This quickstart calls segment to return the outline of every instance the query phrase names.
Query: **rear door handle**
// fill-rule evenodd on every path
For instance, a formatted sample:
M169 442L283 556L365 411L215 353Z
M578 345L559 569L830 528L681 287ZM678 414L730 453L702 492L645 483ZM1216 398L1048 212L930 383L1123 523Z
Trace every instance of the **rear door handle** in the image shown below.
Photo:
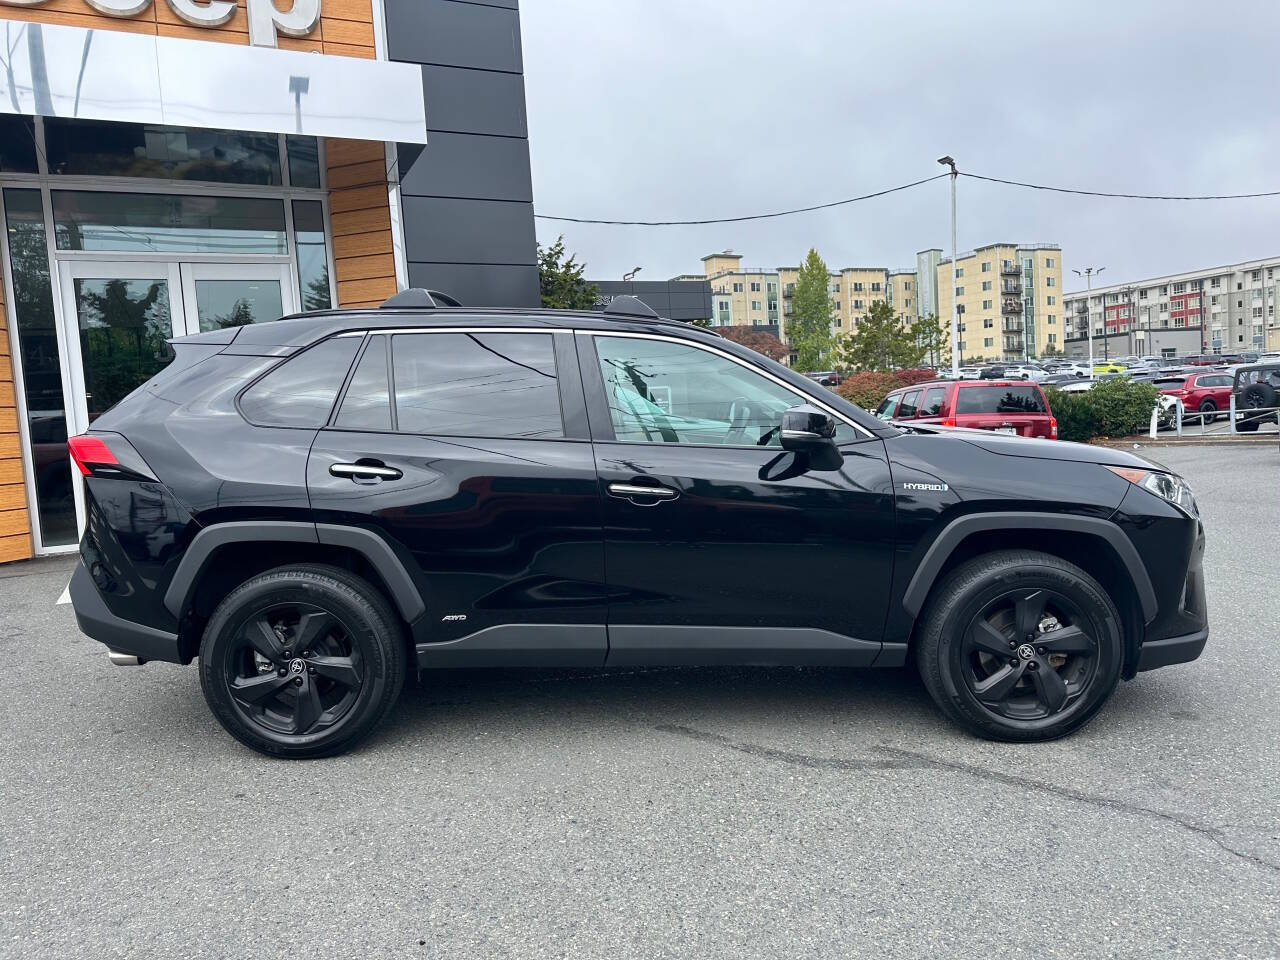
M680 494L676 490L662 486L655 486L621 483L609 483L608 492L613 496L626 499L633 499L639 497L654 498L660 500L669 500L677 498Z
M363 481L374 481L399 479L404 474L398 469L379 464L353 463L335 463L329 467L330 474L336 477L348 477L358 482Z

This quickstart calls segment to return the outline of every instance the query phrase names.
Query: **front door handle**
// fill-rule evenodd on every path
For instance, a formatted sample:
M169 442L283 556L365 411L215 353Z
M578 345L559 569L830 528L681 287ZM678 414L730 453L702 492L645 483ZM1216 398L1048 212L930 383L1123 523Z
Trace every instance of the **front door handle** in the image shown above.
M336 477L347 477L358 482L389 480L399 479L404 474L398 469L379 464L357 463L335 463L329 467L330 474Z
M653 498L660 500L669 500L677 498L680 494L676 490L662 486L655 486L621 483L609 483L608 492L613 496L626 499L632 499L640 497Z

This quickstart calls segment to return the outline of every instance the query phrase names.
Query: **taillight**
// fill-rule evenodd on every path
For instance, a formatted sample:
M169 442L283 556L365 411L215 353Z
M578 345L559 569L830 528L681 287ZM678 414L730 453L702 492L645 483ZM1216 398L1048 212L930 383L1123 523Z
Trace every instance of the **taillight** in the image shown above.
M92 435L81 435L68 438L68 447L73 461L84 476L91 476L96 466L119 466L119 461L102 439Z
M132 445L121 435L112 433L78 435L67 440L70 456L82 475L89 477L134 480L154 482L156 477L145 461Z
M1058 423L1055 417L1050 417L1050 439L1058 439Z
M956 420L953 418L945 418L941 421L941 425L949 427L956 427Z

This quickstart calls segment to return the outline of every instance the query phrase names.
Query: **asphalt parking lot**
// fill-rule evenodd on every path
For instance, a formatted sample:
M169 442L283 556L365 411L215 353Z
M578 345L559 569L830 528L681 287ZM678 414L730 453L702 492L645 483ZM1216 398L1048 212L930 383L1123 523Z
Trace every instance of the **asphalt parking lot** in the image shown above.
M357 752L332 760L288 763L257 757L227 736L206 710L195 670L155 664L136 670L110 667L101 646L78 635L70 607L53 605L71 571L65 558L0 568L0 723L0 956L9 957L1092 957L1277 957L1280 945L1280 454L1273 445L1144 450L1191 479L1207 524L1211 643L1199 662L1143 675L1122 687L1101 717L1074 737L1047 745L1009 746L974 740L943 721L912 674L894 671L662 670L605 674L446 673L409 688L393 719Z

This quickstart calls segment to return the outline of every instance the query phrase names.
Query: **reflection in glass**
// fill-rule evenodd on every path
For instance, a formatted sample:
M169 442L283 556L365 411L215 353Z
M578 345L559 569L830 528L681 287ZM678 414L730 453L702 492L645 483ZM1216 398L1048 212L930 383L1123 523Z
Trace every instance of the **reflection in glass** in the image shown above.
M173 336L168 285L163 278L150 279L76 279L73 285L80 333L83 369L89 418L91 422L165 367L172 358L172 351L166 341Z
M56 245L59 250L151 252L184 252L281 255L287 253L283 201L271 198L183 196L77 191L53 191Z
M318 138L290 135L286 135L286 147L289 171L290 185L294 187L320 188L319 143Z
M280 282L267 280L196 280L194 284L199 327L202 332L278 319L284 314Z
M135 177L188 181L202 181L276 186L282 183L278 135L270 134L50 117L45 120L46 153L51 174Z
M9 252L11 263L18 337L18 356L21 363L37 503L36 518L44 546L73 545L77 539L77 524L72 488L72 468L66 445L67 430L46 238L40 191L9 189L4 191Z
M300 288L303 301L303 311L309 311L329 309L332 305L322 204L318 201L295 200L293 204L294 224Z
M0 114L0 172L19 173L38 173L35 149L34 121L32 117L7 114Z

